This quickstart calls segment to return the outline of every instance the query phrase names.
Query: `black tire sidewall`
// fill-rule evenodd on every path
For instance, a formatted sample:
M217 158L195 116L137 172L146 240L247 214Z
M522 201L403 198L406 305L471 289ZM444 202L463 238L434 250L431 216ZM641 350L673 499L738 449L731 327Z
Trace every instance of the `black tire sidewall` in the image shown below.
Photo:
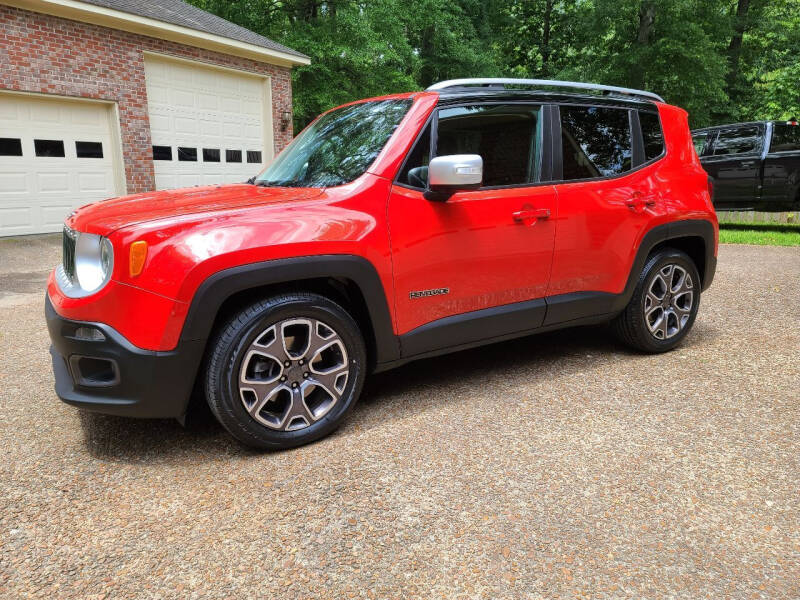
M701 293L701 283L699 273L693 261L683 252L676 250L665 250L656 254L648 260L637 287L633 300L637 318L637 327L640 331L640 340L643 346L653 352L663 352L671 349L679 344L692 328L699 309ZM644 306L646 293L655 277L662 268L669 264L676 264L685 269L692 279L693 285L693 306L688 320L679 333L672 337L661 341L651 333L646 323Z
M363 386L365 376L366 354L361 334L355 321L339 306L324 297L298 296L279 299L253 315L241 326L224 348L216 348L222 354L216 362L217 368L216 379L219 389L211 391L218 394L222 410L218 416L225 427L236 437L247 444L267 448L290 448L312 442L327 435L337 428L354 406ZM296 431L282 431L270 429L253 419L241 402L238 387L239 371L249 345L269 327L285 319L305 317L318 319L334 328L345 346L350 364L350 374L344 391L339 400L327 415L310 426Z

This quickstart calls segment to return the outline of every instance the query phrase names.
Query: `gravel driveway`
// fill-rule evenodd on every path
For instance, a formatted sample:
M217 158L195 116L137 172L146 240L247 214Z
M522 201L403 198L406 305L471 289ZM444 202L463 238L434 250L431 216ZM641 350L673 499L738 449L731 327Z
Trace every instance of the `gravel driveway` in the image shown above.
M351 419L333 437L294 451L261 455L243 448L212 423L188 432L172 421L137 421L84 414L62 404L54 395L43 307L45 270L60 259L58 237L0 240L0 493L0 597L76 597L453 598L626 597L799 598L800 589L800 248L722 246L716 283L703 298L698 321L684 346L664 356L641 356L624 350L601 328L569 330L415 363L374 378Z

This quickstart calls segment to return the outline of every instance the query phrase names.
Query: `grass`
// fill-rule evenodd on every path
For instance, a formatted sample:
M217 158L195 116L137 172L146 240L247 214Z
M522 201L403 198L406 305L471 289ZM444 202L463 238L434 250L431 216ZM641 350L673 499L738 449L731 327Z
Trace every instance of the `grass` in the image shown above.
M800 223L720 223L720 243L786 246L800 246Z

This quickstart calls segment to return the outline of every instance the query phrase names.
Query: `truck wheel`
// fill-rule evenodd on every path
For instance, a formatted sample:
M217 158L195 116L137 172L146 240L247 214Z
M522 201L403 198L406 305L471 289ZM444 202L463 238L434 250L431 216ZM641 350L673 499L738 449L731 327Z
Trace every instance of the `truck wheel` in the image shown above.
M692 327L699 307L701 284L698 271L693 261L683 252L673 249L663 249L648 258L640 276L631 300L624 310L612 323L612 327L621 341L638 350L650 353L658 353L670 350L678 345Z
M310 293L287 293L259 301L238 312L220 329L210 344L205 386L209 406L222 425L235 437L246 445L264 449L281 449L299 446L321 438L337 428L354 406L361 392L366 371L366 354L364 342L356 322L342 307L322 296Z

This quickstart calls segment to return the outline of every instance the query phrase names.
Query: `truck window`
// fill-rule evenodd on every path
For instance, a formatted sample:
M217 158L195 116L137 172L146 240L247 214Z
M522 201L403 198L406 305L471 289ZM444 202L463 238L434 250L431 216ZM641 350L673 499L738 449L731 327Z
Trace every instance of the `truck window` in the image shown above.
M713 156L727 155L744 154L757 152L760 147L761 137L761 129L755 125L741 128L720 130L714 148Z
M706 146L709 134L706 132L701 132L692 135L693 144L698 156L702 156Z
M775 123L773 131L770 152L777 152L800 151L800 126L796 125L792 125L785 123Z
M601 107L560 106L562 139L563 180L573 180L613 176L629 171L632 167L632 148L629 112L625 109Z
M659 115L655 113L640 111L639 116L640 124L644 142L645 158L647 162L660 156L664 150L664 143L662 130Z

